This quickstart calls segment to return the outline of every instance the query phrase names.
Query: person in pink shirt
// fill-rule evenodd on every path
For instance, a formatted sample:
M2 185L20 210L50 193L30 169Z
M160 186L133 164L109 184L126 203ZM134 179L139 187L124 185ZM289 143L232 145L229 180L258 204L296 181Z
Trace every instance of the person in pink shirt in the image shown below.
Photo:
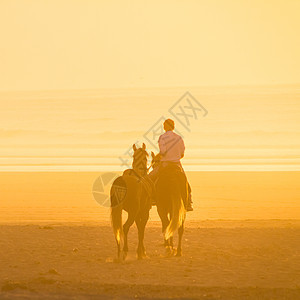
M164 127L165 133L160 136L158 141L160 152L159 151L160 161L160 167L155 169L150 173L150 177L155 178L159 175L159 171L169 166L178 166L181 170L184 175L185 183L187 180L186 175L181 164L180 159L184 157L185 147L182 137L174 132L175 124L172 119L165 120L163 125ZM193 211L191 195L191 188L188 183L188 198L186 202L186 207L187 211Z

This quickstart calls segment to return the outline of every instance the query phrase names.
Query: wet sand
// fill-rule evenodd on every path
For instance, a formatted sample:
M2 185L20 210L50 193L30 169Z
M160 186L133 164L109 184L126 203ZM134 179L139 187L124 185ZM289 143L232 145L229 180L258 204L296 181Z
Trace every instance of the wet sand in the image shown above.
M300 219L300 191L299 187L300 177L300 172L186 172L192 188L192 193L194 205L194 212L188 215L188 220L198 222L199 220L214 219ZM77 222L84 223L94 221L109 221L110 209L95 200L92 193L93 185L96 179L104 173L98 172L0 172L0 223L7 222L19 224L38 222ZM149 218L154 221L160 221L156 209L151 209ZM108 195L112 184L107 184L104 188L104 193Z
M150 222L146 230L145 244L149 258L140 262L136 259L135 250L137 246L137 229L132 227L129 237L129 252L128 259L121 263L115 262L116 249L112 231L108 223L66 224L40 224L14 225L4 224L0 226L0 299L97 299L141 298L254 299L300 299L300 220L219 221L187 222L187 227L184 234L183 257L165 257L159 222Z

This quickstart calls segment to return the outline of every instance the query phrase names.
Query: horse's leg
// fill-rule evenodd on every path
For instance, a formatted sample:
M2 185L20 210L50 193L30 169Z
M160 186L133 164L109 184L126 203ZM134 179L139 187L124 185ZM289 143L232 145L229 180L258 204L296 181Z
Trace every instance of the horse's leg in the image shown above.
M173 237L172 235L169 239L168 243L170 247L171 250L173 251L174 246L173 241ZM171 211L170 213L170 220L171 220L173 216Z
M148 210L144 212L137 218L136 223L138 230L138 244L137 253L138 259L141 259L146 257L145 249L144 244L144 239L145 227L147 222L149 218L149 210Z
M160 217L162 224L162 233L164 234L165 231L168 226L170 221L167 215L167 213L164 213L158 209L158 213ZM169 240L166 240L164 236L164 246L167 247L169 246Z
M182 256L182 240L184 229L184 224L183 224L179 227L178 232L178 243L176 256Z
M128 251L128 233L130 228L134 222L135 218L135 215L130 213L128 213L128 218L126 222L125 222L123 226L124 240L123 255L123 259L125 259L127 255Z
M162 222L162 233L164 234L166 229L168 226L170 222L169 217L168 219L168 214L166 212L164 213L158 210L159 215ZM168 256L172 256L173 254L173 246L171 245L172 239L165 239L165 235L164 237L164 246L166 250L166 255Z
M119 240L116 238L117 248L117 252L118 260L120 260L121 249L121 245Z

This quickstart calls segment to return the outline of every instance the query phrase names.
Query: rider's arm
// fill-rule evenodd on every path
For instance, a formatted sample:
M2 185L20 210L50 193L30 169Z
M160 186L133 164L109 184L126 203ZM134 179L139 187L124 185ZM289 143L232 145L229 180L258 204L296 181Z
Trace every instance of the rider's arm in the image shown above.
M164 141L163 138L159 137L158 144L159 144L160 154L163 155L167 152L167 149Z
M184 156L185 149L185 145L183 139L181 138L179 143L181 152L181 158L185 157Z

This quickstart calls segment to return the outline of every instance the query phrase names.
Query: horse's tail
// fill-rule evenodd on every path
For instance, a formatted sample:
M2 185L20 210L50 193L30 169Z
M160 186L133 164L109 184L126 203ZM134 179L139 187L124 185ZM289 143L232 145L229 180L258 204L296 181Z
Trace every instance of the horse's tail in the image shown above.
M122 200L121 203L117 197L118 193L118 190L116 190L120 187L118 186L118 182L122 178L118 177L120 178L116 179L111 188L110 196L111 200L111 219L114 235L119 249L121 242L123 238L123 234L122 215L123 204Z
M123 236L122 217L122 204L118 204L120 205L111 208L111 218L114 235L116 239L118 245L120 245L122 238L123 240Z
M185 218L185 214L186 212L182 197L180 192L176 193L176 189L172 194L172 211L171 218L170 222L165 231L164 234L166 240L173 236L174 232L181 226L182 226Z

